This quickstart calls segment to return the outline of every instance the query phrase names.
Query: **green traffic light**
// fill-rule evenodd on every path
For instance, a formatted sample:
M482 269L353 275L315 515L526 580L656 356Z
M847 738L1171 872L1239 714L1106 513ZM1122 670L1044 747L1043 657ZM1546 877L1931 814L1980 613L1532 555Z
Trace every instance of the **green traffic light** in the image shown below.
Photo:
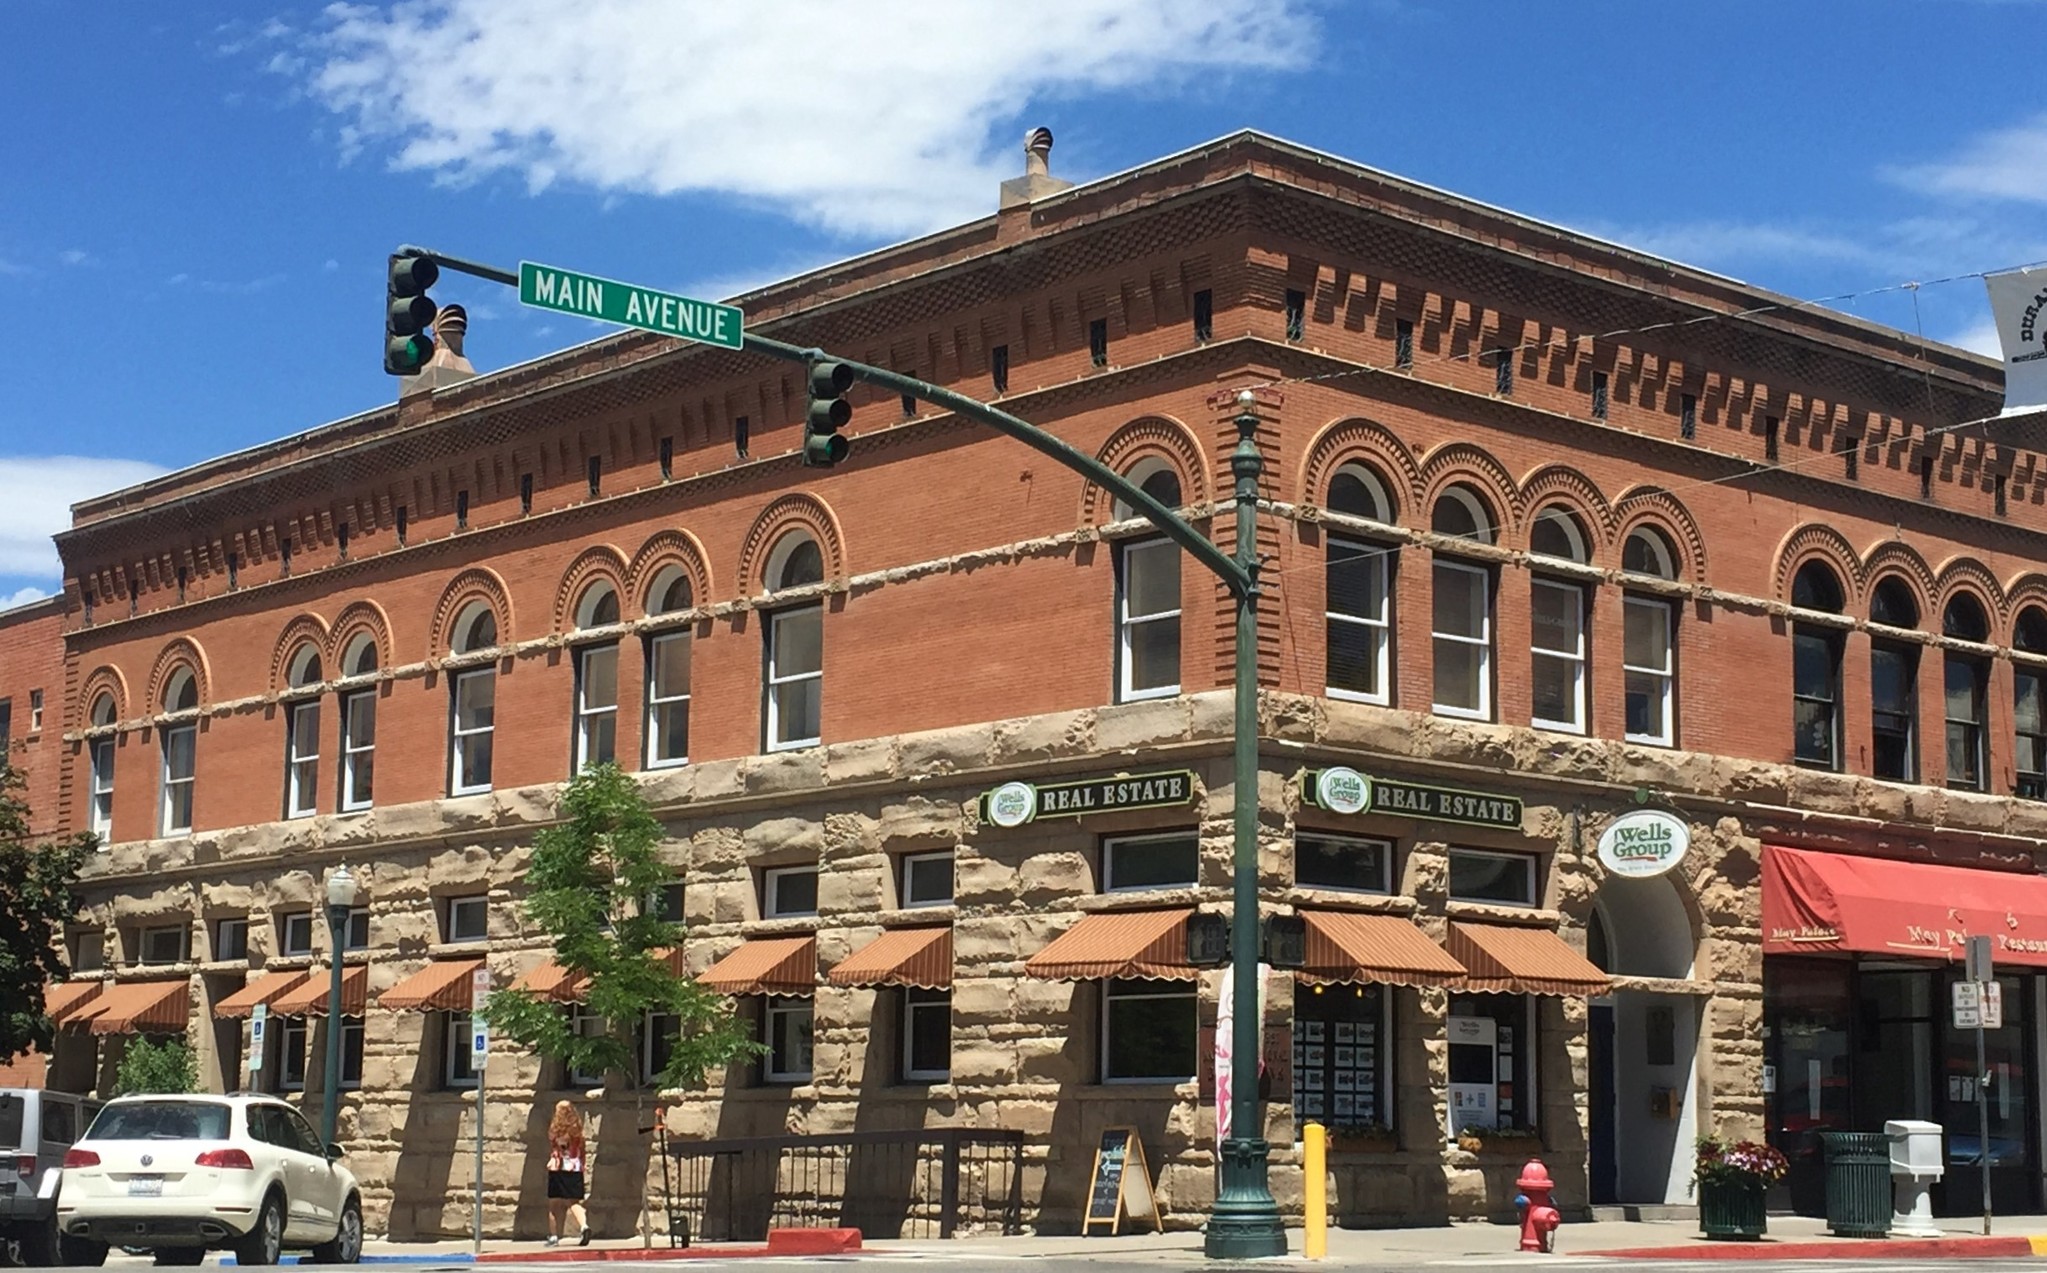
M406 337L392 336L387 341L385 368L388 375L416 375L431 358L434 350L434 342L422 334Z
M847 458L850 451L850 442L843 436L835 433L831 434L812 433L806 437L804 445L804 464L814 467L827 467L835 465Z

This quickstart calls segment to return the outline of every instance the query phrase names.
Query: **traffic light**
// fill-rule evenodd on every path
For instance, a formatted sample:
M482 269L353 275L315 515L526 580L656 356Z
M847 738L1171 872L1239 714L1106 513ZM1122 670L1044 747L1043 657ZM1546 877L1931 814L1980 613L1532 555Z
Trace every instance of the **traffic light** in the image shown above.
M812 466L829 467L845 459L850 451L850 442L837 431L851 420L852 408L844 396L856 381L853 369L844 363L818 361L811 364L808 391L809 397L804 444L804 464Z
M425 291L437 281L439 270L434 261L425 255L392 254L388 261L386 344L384 366L387 374L405 376L418 374L434 353L434 342L426 331L436 317L438 307Z

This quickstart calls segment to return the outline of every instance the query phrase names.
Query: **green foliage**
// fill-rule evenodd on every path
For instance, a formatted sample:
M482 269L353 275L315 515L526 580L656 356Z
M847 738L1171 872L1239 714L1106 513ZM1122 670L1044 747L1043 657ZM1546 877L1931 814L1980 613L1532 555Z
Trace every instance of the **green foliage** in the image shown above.
M711 1071L760 1050L728 1000L673 970L666 953L682 944L683 926L660 919L649 903L675 876L658 852L663 834L633 779L609 763L581 772L569 784L559 804L563 821L537 835L527 879L527 919L554 937L554 962L581 979L583 1011L606 1023L602 1033L578 1034L564 1006L521 989L494 992L482 1013L492 1029L577 1072L638 1075L640 1030L648 1012L670 1015L681 1025L667 1064L654 1079L655 1088L697 1087Z
M0 751L0 985L8 989L0 999L0 1060L34 1047L48 1053L54 1032L45 1010L45 984L68 976L58 934L78 909L71 888L85 859L98 841L91 833L39 844L30 842L30 809L22 793L26 780L7 763L4 751Z
M182 1038L170 1038L154 1043L145 1036L128 1038L117 1069L113 1095L190 1093L198 1089L196 1059Z

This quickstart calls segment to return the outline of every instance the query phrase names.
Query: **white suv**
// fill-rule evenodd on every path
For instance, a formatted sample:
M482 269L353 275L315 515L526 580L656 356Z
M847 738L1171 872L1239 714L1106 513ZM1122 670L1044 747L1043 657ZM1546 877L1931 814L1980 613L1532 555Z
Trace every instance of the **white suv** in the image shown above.
M209 1248L231 1248L242 1265L276 1265L284 1248L311 1248L319 1262L355 1263L360 1254L363 1228L358 1183L339 1161L339 1146L325 1149L300 1112L280 1099L259 1094L129 1096L110 1101L66 1155L56 1218L60 1232L94 1265L103 1261L108 1244L155 1250L158 1264L200 1264Z

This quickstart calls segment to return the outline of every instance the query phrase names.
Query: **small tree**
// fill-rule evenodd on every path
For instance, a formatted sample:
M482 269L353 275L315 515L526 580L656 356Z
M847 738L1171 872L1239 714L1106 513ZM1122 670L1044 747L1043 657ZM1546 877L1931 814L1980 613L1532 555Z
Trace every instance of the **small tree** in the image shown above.
M577 1072L622 1075L634 1089L642 1116L649 1090L699 1086L713 1070L762 1050L733 1011L732 1002L678 973L668 954L680 948L684 928L657 915L653 901L675 873L657 854L663 833L634 780L609 763L582 772L568 784L558 807L564 821L538 834L527 875L526 917L554 938L554 959L576 982L584 1014L604 1023L600 1032L580 1033L560 1003L520 988L494 992L482 1014L493 1030ZM638 1082L638 1031L650 1012L671 1016L680 1026L666 1065L646 1083Z
M158 1042L139 1036L128 1040L118 1064L113 1095L150 1094L178 1094L194 1092L198 1087L196 1059L183 1038L166 1038Z
M86 857L98 842L91 832L41 843L32 843L24 777L9 765L4 748L0 748L0 988L0 1061L33 1048L47 1052L52 1045L53 1027L46 1013L45 984L69 975L58 935L77 910L72 886Z

